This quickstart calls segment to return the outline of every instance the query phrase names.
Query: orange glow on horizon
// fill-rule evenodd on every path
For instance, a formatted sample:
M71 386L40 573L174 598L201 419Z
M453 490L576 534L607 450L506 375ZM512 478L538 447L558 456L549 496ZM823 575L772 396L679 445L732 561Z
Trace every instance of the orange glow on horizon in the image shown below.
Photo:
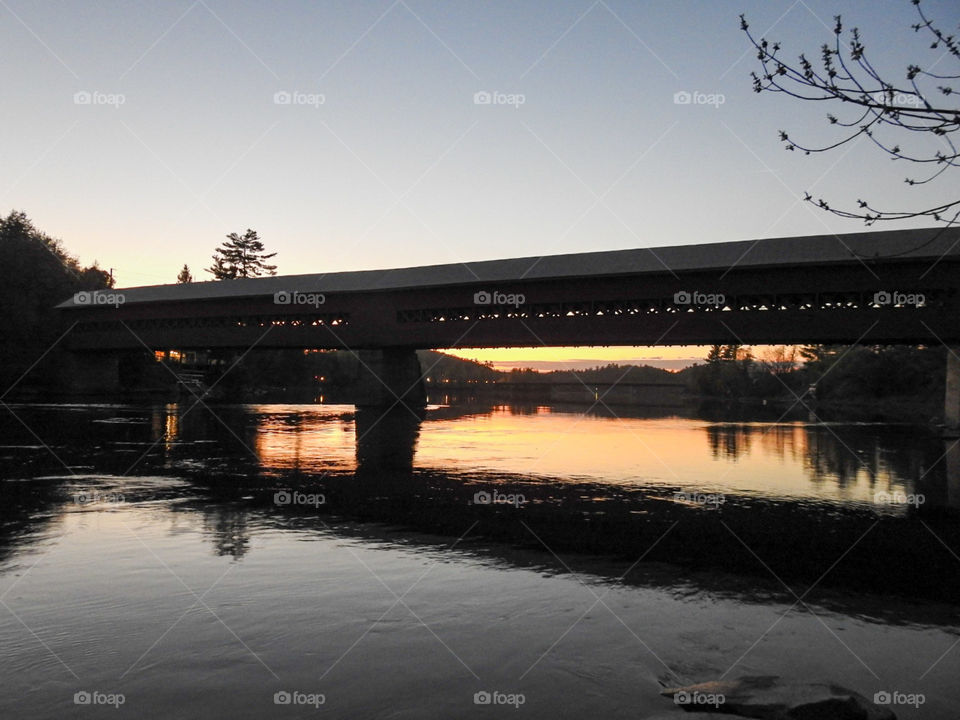
M446 349L441 351L446 354L483 363L491 363L495 369L503 371L528 368L540 371L583 369L610 364L629 365L648 365L676 372L692 365L705 363L711 346L679 346L650 347L642 346L592 347L561 347ZM761 359L773 346L747 346L755 359Z
M582 369L615 363L620 364L650 365L672 371L677 371L696 363L703 363L709 350L708 346L682 346L678 347L558 347L463 349L442 350L446 354L483 363L490 362L496 369L507 371L517 368L529 368L541 371Z

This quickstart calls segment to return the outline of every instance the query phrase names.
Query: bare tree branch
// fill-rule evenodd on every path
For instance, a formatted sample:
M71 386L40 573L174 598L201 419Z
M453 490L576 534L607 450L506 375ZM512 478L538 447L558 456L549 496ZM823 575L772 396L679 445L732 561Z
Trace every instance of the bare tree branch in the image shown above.
M957 101L960 92L941 82L960 78L960 45L954 35L947 35L924 13L920 0L909 0L916 8L920 21L911 26L914 32L927 32L934 39L928 49L937 53L926 69L913 63L907 66L904 79L897 84L884 79L869 60L858 29L852 28L845 48L843 44L844 29L841 16L836 15L832 43L821 45L819 66L800 53L795 65L783 60L780 43L753 37L744 15L740 16L742 29L757 52L762 72L751 72L754 92L779 92L800 100L826 103L849 108L845 120L833 113L826 114L827 122L845 131L839 140L822 146L808 145L781 130L780 137L788 151L800 151L807 155L828 152L864 136L894 161L906 161L928 169L918 177L907 177L904 182L911 187L928 184L960 165L960 157L952 136L960 129L960 108ZM867 200L858 200L856 209L833 208L826 200L806 193L804 199L822 209L841 217L860 219L869 225L877 221L893 221L919 217L929 217L950 226L960 218L960 200L916 210L893 210L876 208ZM921 152L905 150L900 143L883 139L890 135L899 135L906 142L913 134L935 138L943 148ZM958 72L933 72L933 68L945 59L958 66Z

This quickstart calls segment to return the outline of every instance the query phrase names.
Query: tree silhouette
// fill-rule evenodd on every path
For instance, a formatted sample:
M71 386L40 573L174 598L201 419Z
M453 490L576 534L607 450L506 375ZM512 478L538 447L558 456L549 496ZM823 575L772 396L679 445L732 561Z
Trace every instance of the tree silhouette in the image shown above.
M214 264L205 271L214 275L215 279L220 280L257 277L264 275L276 275L276 266L265 263L277 253L265 253L263 244L259 239L256 231L249 228L242 237L237 233L228 234L226 241L216 249L213 258Z
M843 119L831 113L826 116L829 123L843 129L842 139L824 146L807 146L781 129L780 137L788 151L800 150L806 154L827 152L864 136L894 160L917 164L922 174L904 180L911 187L930 183L950 169L960 167L960 158L952 136L960 129L960 109L956 101L960 90L955 90L946 83L960 78L960 47L954 35L946 35L924 13L920 0L909 0L917 9L920 21L910 27L916 32L933 37L928 49L937 51L926 69L917 64L908 64L903 81L884 80L869 60L858 29L853 27L846 51L841 48L843 26L840 15L835 16L834 42L821 45L819 68L802 53L794 66L780 58L781 43L754 38L744 16L740 15L741 27L756 50L762 69L760 74L751 72L754 92L780 92L801 100L827 103L829 107L842 106L854 111ZM858 199L856 209L835 209L824 199L805 194L804 200L840 217L862 219L869 225L879 220L898 220L925 216L951 226L960 217L960 200L914 210L880 210L864 199ZM940 146L935 150L910 150L885 137L891 134L901 141L921 139L923 147ZM932 72L943 58L958 65L954 72Z
M0 217L0 306L4 313L3 331L0 335L0 387L9 392L12 384L23 379L22 373L30 371L27 381L42 385L53 377L57 364L57 352L46 355L62 332L61 321L54 307L77 292L111 288L114 282L109 274L95 264L84 266L64 248L63 243L38 230L23 212L14 211L5 217ZM38 359L45 356L47 365L38 365Z
M183 268L182 268L177 277L177 284L183 284L190 283L194 281L192 274L187 264L184 264Z

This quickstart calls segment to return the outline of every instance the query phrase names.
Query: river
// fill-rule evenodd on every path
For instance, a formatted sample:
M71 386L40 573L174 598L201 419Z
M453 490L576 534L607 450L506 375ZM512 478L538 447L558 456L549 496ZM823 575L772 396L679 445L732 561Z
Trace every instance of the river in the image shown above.
M170 718L489 718L502 716L640 718L681 711L659 693L666 687L748 674L841 684L870 698L885 692L923 700L893 707L899 718L956 719L960 714L960 556L960 447L921 425L820 420L792 410L736 414L669 409L587 411L577 407L491 405L476 401L381 412L344 405L12 404L0 410L0 717L22 719L87 716Z

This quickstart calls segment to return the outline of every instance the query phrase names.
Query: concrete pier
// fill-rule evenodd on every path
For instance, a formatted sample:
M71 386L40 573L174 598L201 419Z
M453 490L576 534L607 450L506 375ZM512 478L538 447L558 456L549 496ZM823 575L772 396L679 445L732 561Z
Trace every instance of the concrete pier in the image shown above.
M403 347L390 347L376 350L362 350L357 353L360 363L358 382L359 395L354 403L359 406L388 407L401 404L414 408L424 407L426 403L426 394L420 364L415 349Z
M115 353L69 352L63 353L60 371L60 383L70 393L89 394L112 393L120 391L119 355Z
M946 359L946 367L944 409L944 426L947 433L960 435L960 348L948 348Z

